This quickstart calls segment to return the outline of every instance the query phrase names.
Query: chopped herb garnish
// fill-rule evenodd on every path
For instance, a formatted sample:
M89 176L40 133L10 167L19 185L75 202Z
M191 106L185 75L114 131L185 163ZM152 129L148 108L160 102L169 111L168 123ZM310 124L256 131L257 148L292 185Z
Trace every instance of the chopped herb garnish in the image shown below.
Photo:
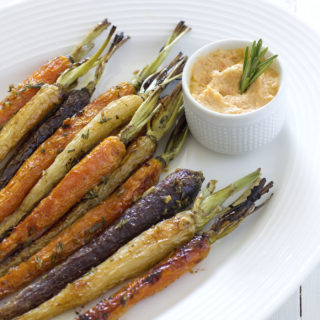
M150 187L148 190L146 190L142 196L143 197L145 197L155 190L155 186Z
M74 150L76 149L71 149L66 152L70 153L76 151Z
M105 118L107 117L103 114L102 113L101 120L100 119L99 123L102 124L112 119L113 118Z
M45 149L43 148L41 148L41 153L45 153Z
M37 256L35 256L35 261L39 267L40 268L41 268L43 264L43 260L41 259Z
M97 197L98 195L96 191L92 190L90 190L84 197L85 200L89 199L93 199Z
M106 176L101 179L102 183L107 184L109 180L109 178L110 177Z
M117 89L119 90L123 88L122 87L117 85L116 88Z
M123 194L125 190L126 189L122 188L118 191L117 195L118 197L122 194Z
M28 231L29 236L32 236L33 232L34 234L35 229L32 225L29 229L29 233Z
M81 137L81 138L86 139L90 138L89 137L89 130L88 128L87 132L82 134Z
M163 196L162 199L167 205L172 199L171 195L167 195L169 196Z
M121 297L120 301L121 305L125 305L128 298L126 293Z
M115 229L118 229L124 225L128 222L128 219L121 219L117 225L116 225Z
M102 223L100 222L95 223L89 230L89 234L90 232L91 234L96 232L97 231L102 228Z
M73 239L73 243L77 245L82 243L81 242L79 239L78 239Z
M61 148L59 149L58 149L57 153L59 154L65 149Z
M56 247L56 253L60 254L63 250L63 243L60 241L59 241Z

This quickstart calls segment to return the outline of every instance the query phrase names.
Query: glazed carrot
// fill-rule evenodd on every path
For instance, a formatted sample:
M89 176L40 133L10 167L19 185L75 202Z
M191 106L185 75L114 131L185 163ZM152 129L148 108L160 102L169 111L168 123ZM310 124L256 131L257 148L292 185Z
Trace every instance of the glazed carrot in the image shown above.
M211 214L216 216L215 221L208 234L199 237L194 235L195 231L194 215L182 212L171 218L160 222L130 241L105 261L83 277L70 284L55 297L17 319L22 320L44 320L56 315L70 308L90 301L121 282L146 270L163 259L165 259L148 273L132 281L123 289L119 291L107 300L103 300L98 306L81 316L81 320L106 319L116 319L127 309L142 299L162 289L194 266L198 262L208 254L209 244L225 236L238 227L245 217L261 206L256 206L255 202L272 187L272 182L265 185L266 180L255 179L249 188L234 202L228 207L217 212L214 208L219 206L217 200L230 196L230 186L212 195L215 182L212 181L197 199L203 210L207 210L205 202L210 200ZM35 285L25 289L8 303L0 309L0 316L5 320L12 318L19 315L37 305L34 300L41 298L44 291L36 292L40 289L39 282ZM46 282L50 275L41 281ZM181 248L175 251L176 247Z
M79 158L111 133L111 131L128 120L133 116L129 124L121 130L117 139L119 143L126 147L129 142L140 132L155 112L153 110L156 105L159 110L161 103L157 104L160 94L167 84L180 75L186 59L179 56L170 65L168 73L168 67L164 68L162 72L157 74L154 80L150 82L151 91L144 95L148 97L144 102L142 97L138 95L131 95L123 97L111 103L90 122L87 126L83 128L57 157L51 166L47 169L45 174L39 180L23 201L20 206L0 227L0 232L4 232L8 230L8 222L12 223L9 227L11 227L29 213L36 204L48 194L53 187L57 184L70 169ZM4 226L7 229L3 230Z
M0 309L0 319L6 320L11 319L33 309L24 315L22 319L42 320L51 318L71 308L91 300L105 292L109 288L129 277L135 276L154 264L149 264L153 257L149 255L149 243L157 243L158 250L167 252L164 257L170 253L166 240L157 242L158 237L169 238L171 244L174 237L178 242L183 238L188 242L191 228L186 228L191 222L191 218L164 224L165 228L157 227L169 220L159 221L166 219L189 206L193 201L201 186L203 179L202 173L186 169L178 169L152 188L120 217L98 236L86 245L81 248L66 260L51 270L47 274L25 288ZM181 231L177 239L177 229ZM136 257L132 264L127 261L133 262L132 255ZM89 278L94 273L94 279ZM135 266L136 261L138 265L138 270Z
M136 95L129 96L128 104L125 104L129 110L129 104L132 105L131 109L138 109L129 124L120 132L119 136L111 136L106 139L69 172L51 192L47 197L43 199L40 203L27 218L16 227L11 234L0 243L0 259L2 260L10 254L14 252L19 246L29 243L40 236L75 204L94 186L99 183L102 178L118 167L126 152L126 146L137 134L143 128L153 115L152 111L157 104L158 99L164 87L160 85L141 105L142 98ZM110 153L109 159L106 155L102 160L100 172L98 163L94 169L95 161L99 161L99 149L100 145L105 152ZM86 173L86 166L92 166L91 171L87 172L86 179L81 182L81 178L77 173L82 170ZM99 123L100 126L125 118L121 115L119 118L115 114L110 121ZM81 135L81 140L88 141L91 139L89 130ZM68 195L68 201L63 201L71 187L72 193ZM75 174L78 180L72 178ZM123 111L124 106L119 112ZM97 133L93 132L93 136ZM75 150L67 150L71 152Z
M9 189L8 192L0 192L0 213L4 205L3 216L8 218L0 224L0 237L8 233L25 215L29 213L33 206L43 198L44 194L48 193L52 187L53 181L47 182L48 179L42 179L41 183L35 186L41 177L41 172L49 168L57 156L56 152L61 152L81 130L85 127L81 125L81 128L69 139L67 144L64 144L60 141L53 141L53 152L51 145L45 146L46 142L36 150L37 155L36 160L41 152L45 153L49 149L53 154L48 162L43 165L41 160L36 164L29 160L34 159L34 155L24 164L13 179L13 186L11 181L5 189ZM179 22L167 42L160 51L157 57L150 65L146 65L139 73L135 75L132 81L133 85L126 84L131 92L141 87L141 91L143 95L146 89L142 82L152 74L163 61L170 51L174 43L190 30L183 22ZM84 109L84 114L88 113L89 120L84 124L87 125L105 105L97 110L90 110ZM22 169L23 178L27 187L21 186L19 176ZM36 176L33 178L32 171L36 170L35 165L39 166L39 170L36 171ZM100 121L105 121L106 118L102 113ZM64 135L57 137L57 140L65 139ZM69 126L68 121L62 126ZM57 170L51 170L53 175ZM15 192L11 192L12 188L16 189ZM18 190L19 197L15 198ZM29 169L25 166L29 163ZM30 182L25 181L30 178ZM0 217L0 222L4 219ZM61 148L59 144L63 144ZM23 189L21 193L19 189ZM45 192L42 191L46 188ZM9 198L8 204L7 197Z
M237 228L246 217L258 208L254 203L273 186L272 182L265 186L266 179L262 179L257 186L253 187L249 196L245 199L246 192L232 205L218 213L210 231L199 236L194 236L190 241L179 248L161 262L141 276L132 280L117 292L107 299L103 300L85 313L77 318L79 320L116 320L128 310L140 301L164 289L187 272L191 271L199 263L206 258L210 250L210 244L227 235Z
M184 117L181 117L167 144L164 154L159 158L150 160L140 168L121 186L108 198L99 205L90 210L72 225L57 236L46 246L28 260L14 268L10 272L0 279L1 286L0 293L0 297L13 292L25 285L29 283L37 277L63 260L79 248L90 241L94 236L101 232L135 202L146 190L157 182L163 167L165 167L180 151L185 141L188 131L187 125ZM171 104L165 107L153 122L157 126L152 126L148 132L158 132L160 139L160 131L163 135L169 129L176 115L176 111L179 107L181 103L181 92L179 89L178 96L174 95ZM103 196L100 187L94 194L96 199ZM154 139L151 135L150 140L155 145ZM161 122L162 124L161 128L157 125Z
M157 183L162 169L162 163L155 159L151 159L136 172L106 200L96 207L87 212L86 214L54 239L45 247L27 261L14 268L0 280L1 286L1 293L6 294L13 292L27 284L40 275L62 261L72 253L91 240L94 236L98 234L133 204L135 200L142 196L144 192L152 186Z
M126 145L131 141L150 119L153 115L152 111L156 105L163 87L159 86L141 105L142 98L136 95L128 96L136 99L130 99L130 103L140 107L139 108L128 125L120 132L119 136L111 136L105 139L63 178L47 197L43 199L27 218L16 227L11 234L0 243L0 260L2 260L17 249L21 245L31 242L39 237L87 193L91 188L99 183L102 178L110 173L118 167L126 152ZM91 139L89 130L81 135L82 140L87 141ZM100 147L103 152L110 153L109 157L100 155ZM82 170L84 174L83 180L79 174ZM117 121L116 115L111 118ZM87 172L87 167L93 170ZM64 199L68 193L67 201ZM111 120L106 122L107 124L112 122ZM99 159L100 163L101 168L99 168ZM127 106L129 109L129 100ZM106 123L102 122L100 126Z
M90 190L93 186L99 183L102 177L113 171L119 164L126 151L125 147L120 141L118 137L108 137L101 143L89 154L78 163L52 191L47 197L43 199L40 203L26 219L15 228L9 237L3 240L0 244L0 259L2 259L15 250L19 245L36 239L64 214Z
M47 169L53 162L57 156L75 136L80 130L84 127L95 117L98 112L111 102L121 97L135 93L135 89L132 85L125 83L121 83L102 94L82 110L83 111L70 118L65 120L60 128L48 139L38 147L38 148L24 164L20 168L13 178L5 188L0 191L0 221L2 221L16 210L30 190L36 183L42 175L43 171ZM0 226L0 234L1 234L19 221L19 218L12 221L5 221Z
M153 141L148 136L140 136L129 146L126 155L122 161L120 166L97 187L93 188L93 192L89 192L87 196L66 215L47 232L38 239L15 255L11 256L0 264L0 277L5 275L9 270L27 260L39 251L44 247L61 232L72 225L77 220L83 216L88 211L112 194L113 191L136 169L143 163L147 161L152 156L155 151L156 147Z
M105 20L93 28L82 41L82 42L76 45L71 54L71 56L59 56L52 59L46 63L33 73L31 75L15 88L11 88L9 95L0 102L0 127L6 122L34 96L38 91L41 83L51 84L55 83L59 76L72 65L72 61L77 62L81 60L93 47L93 40L111 24L106 20Z

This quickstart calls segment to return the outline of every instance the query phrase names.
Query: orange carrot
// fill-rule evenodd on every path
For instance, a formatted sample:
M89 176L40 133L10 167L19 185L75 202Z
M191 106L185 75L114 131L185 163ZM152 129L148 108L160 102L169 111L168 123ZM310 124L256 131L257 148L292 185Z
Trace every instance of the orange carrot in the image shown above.
M102 301L82 315L77 318L79 320L116 320L128 310L140 301L164 289L173 282L189 271L207 256L210 250L210 244L207 236L200 235L202 236L196 236L186 244L177 250L170 256L161 262L149 271L140 277L136 278L109 298Z
M101 181L102 177L112 172L120 163L126 152L126 148L119 138L111 136L102 141L95 149L81 160L60 182L51 192L47 197L42 200L38 206L34 209L30 215L17 226L9 236L0 243L0 259L4 258L15 250L20 245L33 240L37 238L62 216L90 190Z
M21 167L5 188L0 191L0 223L18 208L25 197L28 193L41 177L43 171L47 169L54 161L59 152L64 149L80 130L84 127L107 105L120 97L136 93L133 86L124 82L110 89L101 95L88 105L79 113L70 119L66 119L61 127L49 138L43 143L39 147Z
M12 88L8 96L4 100L0 102L0 127L11 118L11 116L24 106L34 95L38 92L39 88L31 87L33 86L42 83L52 84L56 82L61 73L71 66L71 62L69 58L65 56L59 56L52 59L42 66L37 70L30 75L23 83L19 84L16 88Z
M57 236L45 247L29 259L10 271L0 279L0 297L13 292L29 283L49 269L65 259L79 248L90 241L92 238L101 232L137 200L145 191L158 182L162 169L162 162L156 159L151 159L134 173L126 182L115 191L112 195L99 205L89 211L81 218L63 232Z

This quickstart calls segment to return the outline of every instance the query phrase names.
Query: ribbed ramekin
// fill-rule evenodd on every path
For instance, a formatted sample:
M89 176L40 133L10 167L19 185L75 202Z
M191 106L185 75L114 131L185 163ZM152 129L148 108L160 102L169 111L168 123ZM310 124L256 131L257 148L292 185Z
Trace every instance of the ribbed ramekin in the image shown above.
M243 48L253 43L245 40L235 40L229 39L211 43L197 50L189 59L184 69L182 79L184 102L187 120L191 133L199 143L212 150L220 153L229 154L238 154L254 150L268 143L275 138L280 131L284 123L286 106L284 84L284 72L278 56L271 67L280 73L280 84L278 92L272 100L261 108L251 112L240 114L223 114L208 109L195 100L190 92L190 80L193 66L197 58L201 56L205 56L218 49L230 49ZM273 55L272 51L268 49L267 57Z

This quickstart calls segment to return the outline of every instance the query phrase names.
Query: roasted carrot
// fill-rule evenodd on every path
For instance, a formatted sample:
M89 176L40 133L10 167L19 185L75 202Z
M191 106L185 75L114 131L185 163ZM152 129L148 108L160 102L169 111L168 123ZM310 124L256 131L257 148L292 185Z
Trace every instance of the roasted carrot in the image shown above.
M24 141L5 166L1 174L0 181L0 190L5 187L26 159L27 160L36 149L42 143L50 136L61 126L63 121L79 111L89 103L90 99L90 91L86 88L79 90L73 90L67 94L67 96L63 102L58 108L57 112L43 122L40 127L35 130L31 133L29 138Z
M10 268L14 267L27 260L39 251L44 247L61 232L73 224L78 219L82 217L86 212L94 207L109 196L136 168L150 158L155 151L155 145L153 141L146 136L140 136L130 145L125 156L120 165L111 175L103 179L103 183L99 185L99 188L95 188L84 197L83 200L47 232L38 239L17 254L8 258L0 264L0 277L6 274Z
M131 122L120 132L120 140L126 144L142 129L144 123L146 122L159 95L159 90L155 90L154 94L142 104L143 99L147 99L148 95L152 93L155 87L162 87L161 83L168 83L168 79L172 79L171 75L180 72L185 60L179 56L168 67L173 70L167 75L167 66L150 84L151 90L146 90L143 95L143 98L139 95L129 95L121 98L111 103L92 119L85 127L81 129L73 139L57 157L50 167L46 170L46 175L41 178L26 197L20 207L15 214L19 212L19 216L23 216L29 212L35 204L39 202L63 177L79 159L84 154L110 134L113 129L128 121L133 116Z
M157 159L151 159L139 169L121 186L107 199L97 206L90 210L81 218L63 232L56 237L46 246L27 261L14 268L6 275L0 279L1 286L0 293L6 294L11 293L28 283L64 259L79 248L88 242L96 235L102 231L128 208L150 187L157 182L163 167L167 165L181 149L184 143L188 129L184 118L181 120L169 140L165 153ZM171 124L171 120L166 111L160 118ZM157 131L165 129L163 127ZM175 116L173 111L173 118Z
M4 276L9 269L16 266L25 261L44 247L61 232L85 214L89 210L96 206L102 201L106 199L115 189L119 185L141 164L151 157L154 153L156 148L156 142L166 133L172 122L168 120L175 118L176 110L179 105L179 90L175 90L171 105L167 104L167 96L164 100L161 109L150 123L147 135L138 137L128 148L126 155L122 161L120 166L109 176L105 177L103 183L91 190L76 207L73 208L61 221L33 243L25 248L16 255L10 257L1 263L0 268L0 276ZM185 121L182 116L177 125L170 138L164 154L160 157L166 164L177 155L186 137L187 131L183 129Z
M215 221L208 234L191 237L194 233L194 223L191 215L179 214L172 218L159 223L129 242L103 263L80 279L69 285L55 297L17 319L22 320L43 320L62 312L69 307L76 306L80 303L85 303L94 298L98 295L128 278L138 274L142 271L155 264L164 253L164 260L151 270L142 276L132 281L126 286L108 299L101 301L98 306L93 308L81 316L80 320L107 319L116 319L128 309L142 299L162 289L189 270L198 262L205 258L209 250L209 245L216 240L225 236L235 229L248 215L261 206L256 206L255 202L272 187L272 182L265 186L265 179L261 179L256 187L257 180L234 202L228 207L217 212ZM12 311L25 302L20 294L19 299L15 299L4 308L0 310L0 314L5 320L17 314ZM213 198L205 191L198 200L203 200L204 195ZM174 251L175 246L183 246L170 255L170 252Z
M119 136L112 138L118 141L118 144L125 148L128 143L136 136L153 115L153 109L157 104L160 94L164 88L170 81L174 80L177 72L181 73L181 69L186 59L180 59L176 59L171 71L168 74L166 69L164 78L160 72L161 81L159 83L158 78L154 80L157 84L156 88L150 92L150 94L144 102L140 96L136 95L126 96L108 105L107 109L100 113L84 128L75 137L68 145L62 153L58 155L54 162L25 198L20 207L8 220L16 219L20 219L28 213L56 184L64 175L73 164L69 163L78 159L77 157L81 152L85 153L109 134L115 127L128 120L128 116L134 115L129 124L120 132ZM150 86L153 88L153 81ZM160 108L160 104L156 109Z
M86 303L96 298L106 291L125 280L138 275L163 259L176 248L191 240L194 236L212 217L221 215L219 209L224 202L233 194L249 184L255 184L260 174L259 169L251 174L214 193L215 181L210 182L197 198L191 211L189 210L181 212L173 217L158 223L144 232L140 234L121 248L110 257L81 278L70 284L55 296L21 318L26 319L40 320L49 318L58 314L66 310ZM25 310L22 306L25 303L31 303L32 297L32 284L29 288L22 291L18 299L14 299L15 303L12 303L12 309L16 310L20 308L19 314ZM180 202L164 196L163 201L179 206ZM56 277L60 266L57 266L55 272L51 271L43 282L52 276ZM127 215L120 220L119 225L125 224L129 223ZM40 282L33 289L41 287ZM237 201L231 205L233 209ZM39 299L39 294L35 294ZM134 225L137 229L138 224ZM42 296L45 290L42 290Z
M140 165L142 164L154 154L158 142L166 132L170 129L177 114L179 106L182 102L181 89L180 83L172 93L163 100L159 110L155 115L150 122L145 136L141 136L128 146L126 155L122 161L120 166L110 175L104 178L104 182L92 189L88 193L76 207L74 207L68 215L65 222L66 226L76 220L93 207L97 206L100 202L105 200L114 190L119 185ZM166 164L174 158L179 152L186 138L188 131L184 116L181 117L169 139L165 152L160 158ZM64 228L60 223L59 228Z
M13 292L27 284L50 268L62 261L77 249L85 244L102 231L129 207L133 204L135 200L143 194L148 189L158 181L161 172L162 163L155 159L151 159L134 174L105 201L90 211L54 239L45 247L27 261L13 269L6 275L0 279L1 287L1 292L6 294Z
M39 146L37 150L32 155L21 167L6 187L0 191L0 219L2 222L4 218L10 216L17 208L31 189L39 179L44 171L51 165L57 156L83 127L84 127L95 117L98 112L111 102L123 96L135 93L135 89L132 85L125 83L121 83L102 94L91 103L84 108L83 111L77 114L70 119L65 120L62 125L52 136ZM14 226L22 217L10 217L0 225L0 234L2 235L5 231Z
M89 103L91 95L94 93L96 86L100 79L106 63L112 55L122 44L128 40L128 37L124 37L123 33L115 36L113 41L105 57L100 59L101 61L99 67L97 67L93 79L89 81L85 87L81 89L76 89L66 93L66 98L53 115L49 117L37 128L29 136L10 159L1 174L0 183L1 190L10 180L18 170L25 160L27 160L35 150L61 126L63 121L81 110ZM111 32L113 33L116 28L114 26Z
M100 144L68 173L65 177L52 191L47 197L43 199L40 203L27 218L16 227L9 237L4 239L0 244L0 259L2 259L15 250L18 245L36 239L88 192L92 187L100 182L101 178L114 170L119 164L126 151L125 146L119 142L118 137L111 137L106 139Z
M42 162L36 163L40 170L36 170L34 180L31 172L27 177L32 181L25 182L28 188L24 188L20 183L21 179L17 180L19 176L20 169L13 179L15 189L23 189L18 199L15 199L16 195L9 190L9 195L3 195L0 191L0 209L2 209L2 203L5 208L4 213L5 217L13 214L0 224L0 238L12 228L38 203L62 177L65 169L65 165L70 166L73 158L68 151L74 149L70 146L65 153L58 156L68 159L72 159L67 164L62 161L57 161L51 171L52 172L50 181L44 178L35 186L36 183L41 177L40 173L51 165L57 156L55 153L50 158L50 162L42 164ZM151 75L154 69L162 62L169 52L175 42L191 29L180 22L174 30L166 44L160 51L159 56L148 66L147 64L139 73L135 75L132 81L133 85L127 84L129 91L133 91L141 86L141 91L143 95L146 89L145 85L155 86L150 80L145 83L141 83ZM97 114L102 108L102 107L97 110L94 108L87 110L87 108L84 109L85 118L90 118L91 122ZM60 142L54 140L53 143L58 145L54 148L54 152L59 152L65 148L68 144L64 144L60 148ZM97 119L97 123L105 123L107 118L103 112ZM81 137L82 133L86 135L87 132L78 132L85 127L81 126L68 142L70 142L77 134ZM39 152L43 152L48 149L47 146L42 145L37 150L38 155L36 159L39 157ZM33 167L34 164L29 160L34 158L33 156L25 162L28 163ZM59 171L59 180L55 173ZM66 138L58 136L57 140ZM68 126L70 123L66 123L62 126ZM157 84L157 77L153 82ZM7 196L9 197L9 203L7 204ZM23 177L25 177L25 171L23 171ZM123 103L119 103L121 108ZM25 169L29 171L29 169L23 166ZM89 119L85 124L89 123ZM47 177L50 175L49 171ZM10 187L11 181L8 185ZM33 185L36 187L32 189ZM49 140L49 146L51 148ZM59 170L56 170L58 166Z
M47 197L43 199L27 218L16 227L11 234L0 243L0 259L2 260L17 249L20 246L36 239L42 234L86 194L91 188L99 183L102 177L110 173L118 167L126 152L126 146L146 124L152 115L152 111L157 103L160 94L163 88L159 87L143 102L130 122L120 133L119 136L111 136L105 139L63 178ZM89 140L90 130L80 136L84 140ZM133 96L137 101L136 106L138 107L142 100L140 96ZM68 190L72 190L69 194L67 201L63 201ZM78 174L83 171L84 176L81 183L81 175ZM108 153L109 157L105 154L103 158L103 153ZM117 116L114 116L114 120L117 121ZM111 124L111 120L106 122ZM130 101L131 106L133 101Z
M60 302L60 293L65 293L66 285L78 278L113 254L123 245L156 223L173 215L190 205L198 192L203 180L203 173L185 169L180 169L171 174L165 179L152 188L120 217L115 221L102 233L86 245L81 248L66 260L47 273L45 277L39 278L35 283L31 284L20 292L16 298L3 309L3 314L0 310L0 317L10 313L10 317L18 316L27 311L40 305L41 310L34 319L42 319L49 318L64 311L71 305L80 302L80 299L67 298L64 302L56 304L54 298L44 303L43 302L52 297L64 288L57 296ZM115 265L114 271L117 273L117 268L121 269L121 276L123 276L123 269L126 265L125 259L129 257L128 252L135 247L131 247L122 258L124 258L121 268ZM170 228L160 234L174 233L179 224L173 224ZM78 287L78 290L89 289L85 285ZM107 279L112 279L112 272ZM104 284L106 280L100 279ZM143 244L148 247L147 242ZM76 294L72 290L72 295ZM148 240L152 241L153 237Z
M134 239L127 243L110 257L88 273L65 288L54 297L26 315L26 319L32 319L36 320L45 319L56 315L70 308L84 304L96 298L109 289L127 279L137 275L163 259L176 248L191 240L213 216L217 215L220 207L229 197L247 185L256 182L260 174L259 169L228 186L214 193L215 181L210 182L197 198L191 211L189 210L179 213L173 217L160 222L153 227L140 234ZM23 290L11 307L20 313L24 311L23 303L31 303L32 297L31 292L36 288L43 287L39 283L32 289L33 284L27 289ZM124 230L128 230L130 221L129 216L123 216L118 224L120 229L124 223ZM176 207L180 206L181 202L165 196L162 201L170 203ZM56 277L60 268L58 266L49 273L44 281L51 281L47 278ZM141 223L145 221L139 221L139 223L135 223L135 229ZM41 300L45 290L42 290ZM14 304L20 306L15 308ZM35 294L39 299L39 294ZM23 298L27 299L22 301Z
M76 45L71 54L71 56L57 56L49 61L34 72L22 83L15 88L11 87L9 95L0 102L0 126L3 125L37 93L42 83L51 84L55 83L59 76L72 65L72 62L79 62L93 47L93 40L111 24L106 20L105 20L93 28L80 43Z
M195 237L174 252L165 259L143 275L132 280L117 292L107 299L102 300L97 305L78 317L77 320L116 320L128 310L140 301L164 289L187 272L189 272L209 254L211 244L217 240L227 235L240 225L243 220L257 208L254 203L265 193L272 187L272 182L265 186L265 179L262 179L258 186L252 188L251 194L245 200L234 207L230 206L228 210L224 210L218 215L209 232Z

